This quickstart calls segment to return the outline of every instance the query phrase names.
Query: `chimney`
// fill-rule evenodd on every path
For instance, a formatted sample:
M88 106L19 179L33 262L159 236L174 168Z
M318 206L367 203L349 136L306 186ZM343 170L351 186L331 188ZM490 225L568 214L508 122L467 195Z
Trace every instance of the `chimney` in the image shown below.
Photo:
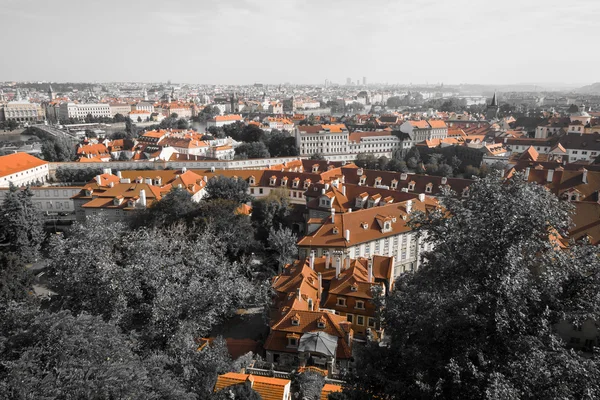
M326 192L327 191L323 188L321 191L321 194L325 194Z
M426 197L424 193L420 193L418 196L419 201L421 202L425 202L425 197Z
M104 168L103 170L103 174L111 174L111 169L109 168Z
M315 252L313 251L311 251L310 256L310 267L313 271L314 269L314 264L315 256Z
M206 175L202 177L204 178L203 179L206 184L208 181L208 177Z
M123 178L122 177L122 175L121 171L117 171L117 172L116 174L119 179Z
M334 223L335 221L335 209L333 208L331 208L331 222Z
M301 290L299 286L296 291L297 291L297 297L298 301L301 301L302 300L301 295Z
M181 169L182 173L184 173L188 170L187 169L186 167L182 167L182 171Z
M588 170L584 168L583 168L582 172L583 172L582 178L582 182L585 184L589 183L588 182L587 176L588 172Z
M318 296L319 300L321 298L322 288L322 274L320 273L318 273Z
M342 192L345 197L346 194L346 187L344 184L342 187Z
M329 185L327 182L324 186L325 190L328 190L329 189Z
M554 171L553 169L549 169L547 172L547 182L551 182L553 181L553 177Z
M146 194L144 189L141 189L139 192L140 201L142 206L145 207L146 207Z
M408 200L406 203L406 210L407 214L410 214L412 211L412 200Z
M345 231L345 239L348 243L350 240L350 231L351 230L347 229Z
M341 260L340 256L337 256L336 259L335 267L336 269L336 278L339 279L341 272Z
M329 252L328 253L326 257L326 269L329 269L331 262L331 256Z
M525 179L528 180L529 178L530 171L530 167L527 167L525 170Z
M96 177L96 182L100 187L101 183L101 177L102 176L98 175Z
M368 281L369 283L373 282L373 260L371 257L368 261Z

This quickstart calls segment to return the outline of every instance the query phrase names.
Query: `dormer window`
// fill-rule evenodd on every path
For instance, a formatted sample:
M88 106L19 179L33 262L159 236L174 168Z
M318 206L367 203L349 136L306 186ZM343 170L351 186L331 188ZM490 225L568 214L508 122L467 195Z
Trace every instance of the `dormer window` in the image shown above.
M297 339L292 337L291 337L289 338L288 339L288 346L291 347L297 347Z
M447 177L442 177L441 182L442 185L446 185L447 183Z
M367 222L363 222L361 225L363 229L366 229L364 230L368 229L368 224Z
M467 187L463 189L462 193L462 197L468 197L469 195L469 188Z
M270 186L275 186L276 182L276 177L274 176L273 175L270 179Z
M387 232L391 230L391 225L390 221L386 221L384 224L384 232Z
M381 177L377 177L375 180L375 185L381 185L382 179Z
M402 173L401 175L401 179L402 181L407 180L408 175L406 174L408 173Z
M319 165L318 164L314 164L312 167L312 171L313 173L317 173L319 169Z
M297 177L295 180L294 178L293 184L293 188L298 188L299 184L299 180Z
M291 324L294 326L299 326L300 324L300 319L298 313L291 318Z
M414 191L416 182L414 181L410 181L412 182L409 182L408 186L408 190L410 191Z
M93 190L91 189L86 189L85 192L86 197L88 197L92 196L93 192Z
M426 193L430 193L432 192L433 184L431 183L429 183L427 184L425 189Z
M281 186L283 187L287 186L287 177L284 177L281 181Z
M334 227L333 230L333 234L339 234L339 230L338 227Z
M310 180L305 180L304 183L303 187L305 190L308 189L309 186L311 182Z
M398 182L395 178L393 181L392 179L391 185L391 189L397 189L398 185Z
M356 292L358 289L356 285L352 285L351 287L351 291L354 292Z
M345 307L346 305L346 299L344 298L339 297L338 296L336 305Z
M362 175L364 176L361 176L359 181L359 185L365 185L366 181L366 176Z
M321 329L324 329L326 326L326 321L324 317L322 315L322 317L318 319L317 323L317 327Z
M255 177L253 176L252 175L249 179L249 184L251 185L255 185Z
M358 168L357 171L357 175L362 176L363 174L363 170L362 168Z

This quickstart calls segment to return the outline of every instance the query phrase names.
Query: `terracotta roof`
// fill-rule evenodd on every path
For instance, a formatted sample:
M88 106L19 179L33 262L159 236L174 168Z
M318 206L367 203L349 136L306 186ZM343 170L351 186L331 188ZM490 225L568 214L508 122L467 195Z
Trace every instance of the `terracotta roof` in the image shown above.
M241 121L244 119L239 115L230 114L230 115L217 116L210 120L214 122L234 121Z
M336 392L342 392L342 387L339 385L331 384L327 383L323 386L322 390L320 400L326 400L328 399L330 394Z
M11 175L17 172L23 171L34 168L49 164L47 162L36 157L30 155L26 153L15 153L7 155L4 156L0 156L0 176L4 176Z
M252 389L259 393L262 399L267 400L287 400L284 396L287 387L292 383L287 379L274 378L230 372L219 376L218 376L214 391L217 392L230 386L250 382Z
M411 230L407 223L407 201L400 203L394 203L343 214L335 217L335 221L331 222L330 216L321 227L311 234L304 236L297 244L302 247L328 247L332 248L351 247L360 243L364 243L390 236L394 236ZM438 202L434 198L426 197L424 202L417 200L412 202L412 210L426 211L438 206ZM379 214L397 219L391 223L391 230L383 232L379 225L375 220ZM350 231L350 240L346 241L345 234L346 229ZM368 223L367 229L363 229L363 221Z

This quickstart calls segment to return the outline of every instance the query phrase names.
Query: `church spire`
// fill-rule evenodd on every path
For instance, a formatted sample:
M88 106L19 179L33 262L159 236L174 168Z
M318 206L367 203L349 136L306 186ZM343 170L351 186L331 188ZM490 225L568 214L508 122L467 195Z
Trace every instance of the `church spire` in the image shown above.
M495 90L494 93L492 100L490 104L490 107L498 107L497 94Z

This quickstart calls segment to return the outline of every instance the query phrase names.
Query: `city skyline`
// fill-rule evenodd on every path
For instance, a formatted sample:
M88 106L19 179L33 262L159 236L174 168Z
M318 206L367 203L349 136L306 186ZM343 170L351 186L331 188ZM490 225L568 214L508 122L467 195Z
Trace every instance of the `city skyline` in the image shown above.
M591 51L594 22L600 14L600 5L590 0L569 4L553 1L533 1L524 6L513 0L470 7L466 0L450 2L415 0L401 4L385 0L375 0L367 8L363 2L306 2L238 1L207 2L175 1L165 10L154 0L144 3L144 8L128 2L104 1L101 8L91 10L72 0L63 1L58 5L36 0L6 0L0 12L6 31L15 33L5 44L6 54L19 54L0 66L0 81L108 82L166 82L216 84L240 84L288 82L294 84L318 84L326 80L343 85L348 76L354 81L366 76L369 83L394 83L494 84L498 85L547 82L583 85L599 81L593 68L600 57ZM530 24L533 20L548 20L548 29L540 29L540 24Z

